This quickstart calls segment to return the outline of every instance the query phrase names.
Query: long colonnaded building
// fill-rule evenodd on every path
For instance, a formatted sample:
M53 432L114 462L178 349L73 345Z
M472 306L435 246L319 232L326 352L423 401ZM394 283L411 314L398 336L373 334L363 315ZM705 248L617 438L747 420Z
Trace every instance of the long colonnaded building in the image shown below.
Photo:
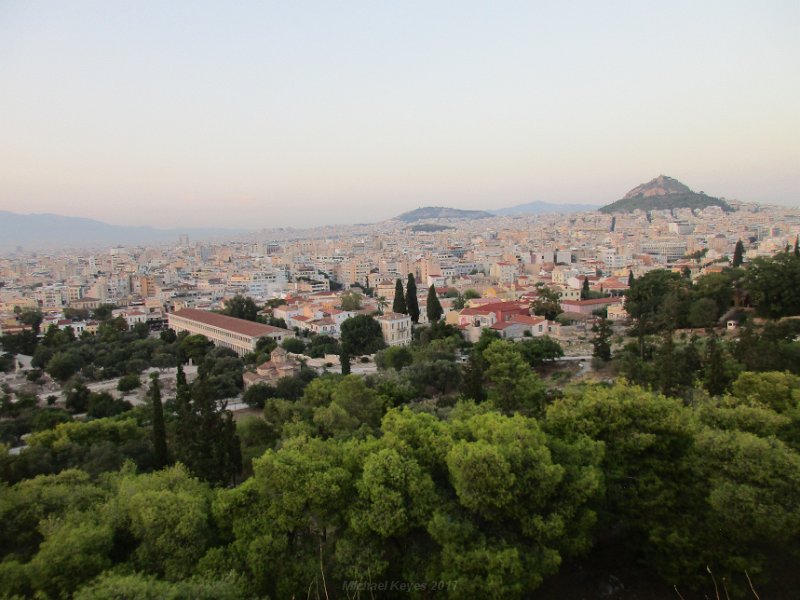
M184 332L203 335L216 345L234 350L240 356L253 352L259 339L266 337L272 338L279 343L284 339L294 337L294 333L289 330L246 320L197 309L182 309L168 315L169 327L177 333Z

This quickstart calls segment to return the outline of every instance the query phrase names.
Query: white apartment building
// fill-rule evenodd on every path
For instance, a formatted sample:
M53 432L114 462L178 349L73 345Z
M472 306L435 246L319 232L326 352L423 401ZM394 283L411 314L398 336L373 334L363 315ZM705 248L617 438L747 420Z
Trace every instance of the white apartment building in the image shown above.
M507 262L501 261L503 262L497 262L492 265L490 269L490 275L497 278L500 283L504 283L506 284L513 283L518 273L518 268L516 263Z
M412 333L411 320L410 316L403 314L389 312L375 318L380 324L385 344L386 342L387 346L406 345L410 344L412 340Z
M284 271L257 271L249 274L247 282L247 293L252 296L259 297L270 297L284 292L286 288L286 279Z
M642 241L640 245L642 253L660 256L664 257L667 261L677 260L686 254L687 248L687 242L683 240L657 238L650 240Z

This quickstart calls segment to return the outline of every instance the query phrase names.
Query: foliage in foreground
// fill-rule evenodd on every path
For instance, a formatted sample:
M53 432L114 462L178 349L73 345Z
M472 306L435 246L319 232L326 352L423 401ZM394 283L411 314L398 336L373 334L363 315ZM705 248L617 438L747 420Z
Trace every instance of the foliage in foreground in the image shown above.
M269 423L255 418L240 430L246 445L265 441L251 477L235 489L214 488L192 477L181 464L150 474L138 474L132 465L95 477L74 469L0 487L0 587L8 594L104 599L116 587L124 597L301 597L311 586L338 595L346 581L448 581L448 597L523 597L557 572L564 560L584 555L593 545L622 544L663 580L686 588L707 583L707 565L735 590L745 590L744 570L763 583L774 573L775 557L793 556L800 527L800 378L784 373L742 373L727 396L697 395L691 405L625 383L576 387L541 411L538 401L503 414L505 366L489 402L460 401L452 409L419 404L386 410L384 399L357 377L324 378L311 383L298 403L298 411L277 433ZM55 449L66 438L79 443L82 424L67 424L38 435L34 443ZM122 420L116 430L100 419L94 435L119 435L133 424ZM490 373L504 347L493 343L488 354Z

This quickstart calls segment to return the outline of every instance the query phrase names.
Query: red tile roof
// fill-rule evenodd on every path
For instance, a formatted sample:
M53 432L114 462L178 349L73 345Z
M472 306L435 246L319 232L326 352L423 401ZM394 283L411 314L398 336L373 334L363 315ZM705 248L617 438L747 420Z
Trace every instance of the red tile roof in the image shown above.
M575 306L595 305L621 303L623 298L617 297L605 297L603 298L592 299L584 300L562 300L560 304L567 304Z
M184 318L215 327L227 330L242 335L253 337L258 337L278 333L292 333L291 331L263 324L197 309L182 309L173 313L175 316Z
M508 321L512 323L517 323L529 325L536 325L545 322L546 320L544 317L538 316L512 315Z
M498 311L502 312L506 312L514 310L524 310L528 308L528 304L524 302L509 301L505 302L501 301L496 301L479 306L466 308L461 311L459 315L481 315Z

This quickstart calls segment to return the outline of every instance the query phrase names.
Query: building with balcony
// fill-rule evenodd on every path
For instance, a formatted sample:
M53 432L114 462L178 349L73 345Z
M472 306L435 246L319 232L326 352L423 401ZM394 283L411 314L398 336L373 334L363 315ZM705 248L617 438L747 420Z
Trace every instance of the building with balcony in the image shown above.
M410 344L412 340L411 325L411 319L409 315L389 312L375 318L381 327L383 338L387 346L404 345Z

